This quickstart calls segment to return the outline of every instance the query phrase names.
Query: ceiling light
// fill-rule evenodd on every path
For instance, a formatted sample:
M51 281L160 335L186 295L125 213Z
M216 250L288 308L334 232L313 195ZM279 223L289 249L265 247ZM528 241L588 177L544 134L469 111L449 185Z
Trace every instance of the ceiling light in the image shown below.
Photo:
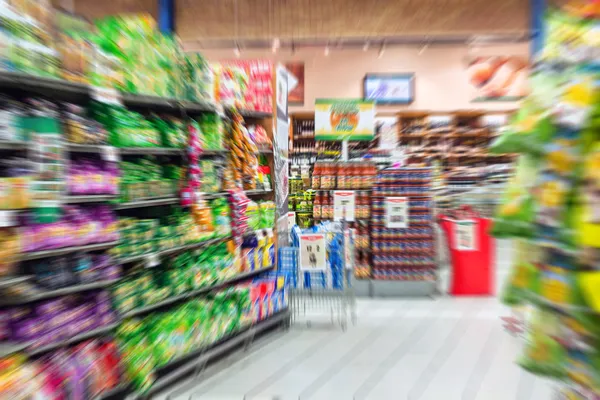
M234 54L237 58L240 58L241 54L241 50L240 49L239 44L236 43L236 44L233 50Z
M368 50L370 46L370 42L368 41L367 40L363 46L363 51L367 51Z
M429 46L429 43L425 43L427 44L424 44L421 48L418 53L419 56L422 55Z
M280 47L280 40L279 38L275 38L273 39L272 48L272 52L275 53L277 52Z
M324 50L324 54L325 56L329 56L330 52L330 50L329 45L327 45Z
M385 51L385 42L382 42L381 46L378 53L378 58L381 58L383 55Z

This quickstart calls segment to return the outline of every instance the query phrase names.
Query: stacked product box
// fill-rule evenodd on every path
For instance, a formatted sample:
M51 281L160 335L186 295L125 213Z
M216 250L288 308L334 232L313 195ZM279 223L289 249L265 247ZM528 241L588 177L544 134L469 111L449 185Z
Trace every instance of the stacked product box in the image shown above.
M380 280L393 280L420 281L433 280L435 276L435 252L433 230L433 203L431 197L431 168L412 168L386 169L379 172L372 196L372 228L373 278Z

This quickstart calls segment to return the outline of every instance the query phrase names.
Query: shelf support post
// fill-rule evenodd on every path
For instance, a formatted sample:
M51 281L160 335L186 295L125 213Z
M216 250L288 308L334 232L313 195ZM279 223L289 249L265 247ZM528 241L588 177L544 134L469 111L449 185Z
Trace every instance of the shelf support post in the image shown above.
M534 61L536 56L543 49L545 38L544 14L547 7L547 0L530 0L530 14L531 18L530 23L531 40L530 49L530 55L531 61Z
M162 33L169 34L174 33L175 29L175 0L159 0L158 4L158 8L159 28Z

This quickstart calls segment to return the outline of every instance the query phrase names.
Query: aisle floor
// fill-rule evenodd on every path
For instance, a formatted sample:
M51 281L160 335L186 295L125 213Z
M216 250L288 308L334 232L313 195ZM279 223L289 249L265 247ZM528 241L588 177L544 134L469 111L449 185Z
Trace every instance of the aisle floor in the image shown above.
M344 332L328 323L329 318L311 314L311 328L303 321L297 323L289 330L257 340L247 352L237 352L215 365L194 381L186 382L157 397L160 399L185 400L445 400L540 400L552 398L554 385L523 371L514 363L523 341L508 334L503 328L501 318L510 312L494 298L453 298L444 296L436 299L375 299L358 301L358 323ZM502 281L507 272L508 257L499 251L498 281Z

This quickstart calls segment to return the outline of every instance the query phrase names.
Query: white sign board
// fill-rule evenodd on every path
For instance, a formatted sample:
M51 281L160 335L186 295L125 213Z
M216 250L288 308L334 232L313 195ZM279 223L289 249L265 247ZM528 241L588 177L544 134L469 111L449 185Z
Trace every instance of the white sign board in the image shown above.
M324 234L302 234L300 237L300 249L299 266L301 271L326 271L326 242Z
M340 221L345 220L351 222L355 220L355 191L334 191L334 221Z
M455 242L456 250L463 251L477 251L477 243L476 232L477 222L473 220L458 220L454 222Z
M409 199L406 197L389 197L385 199L385 220L387 228L408 228L409 218L408 211L409 203Z
M291 231L294 225L296 225L296 213L294 212L288 212L287 216L288 218L288 229L291 233Z

